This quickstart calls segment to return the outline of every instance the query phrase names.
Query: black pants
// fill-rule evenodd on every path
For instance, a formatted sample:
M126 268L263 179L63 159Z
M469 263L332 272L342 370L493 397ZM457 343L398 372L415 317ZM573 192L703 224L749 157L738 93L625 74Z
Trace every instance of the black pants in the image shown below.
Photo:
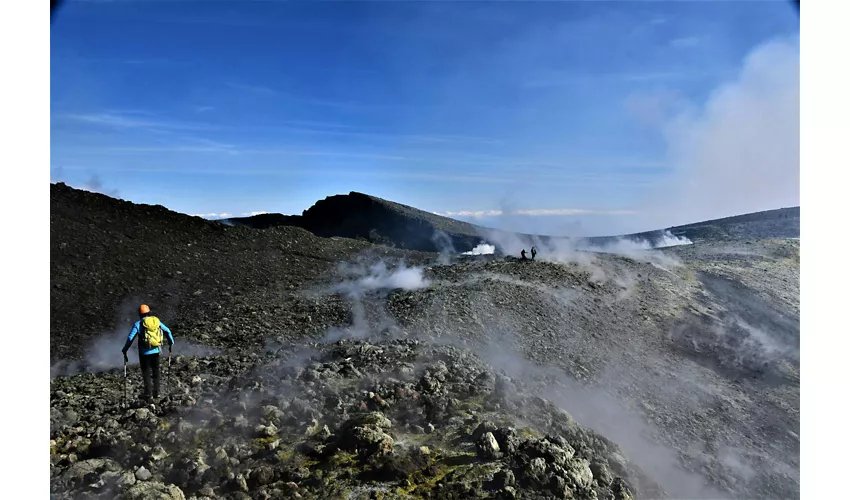
M159 353L148 355L140 355L140 366L142 371L144 390L143 397L148 398L152 396L155 398L159 397L160 379L159 357ZM153 383L153 390L151 391L152 381Z

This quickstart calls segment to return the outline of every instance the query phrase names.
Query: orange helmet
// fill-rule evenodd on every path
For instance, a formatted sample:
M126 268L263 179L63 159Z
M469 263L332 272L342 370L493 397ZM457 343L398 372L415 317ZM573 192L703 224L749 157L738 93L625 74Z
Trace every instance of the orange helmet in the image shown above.
M141 315L145 314L150 313L150 309L148 305L144 304L142 304L139 309L139 314Z

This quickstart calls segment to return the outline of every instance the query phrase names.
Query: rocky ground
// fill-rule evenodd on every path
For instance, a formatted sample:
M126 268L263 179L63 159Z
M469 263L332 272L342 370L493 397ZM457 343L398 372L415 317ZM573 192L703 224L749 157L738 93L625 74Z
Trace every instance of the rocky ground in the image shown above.
M160 206L138 205L54 183L51 188L51 362L62 368L67 360L85 360L85 354L92 354L92 339L107 332L110 340L128 334L140 302L148 302L170 327L181 332L181 336L221 350L263 345L268 335L300 337L320 332L347 319L343 308L303 299L297 292L309 284L334 282L339 263L353 258L399 259L415 262L432 256L415 252L406 252L346 238L319 238L305 230L292 227L278 227L262 231L229 226L172 212ZM88 364L102 363L99 350L95 359L89 357Z
M168 378L167 395L159 405L122 407L122 378L120 374L83 375L54 381L51 391L51 488L55 498L146 498L155 493L162 498L583 498L632 499L635 485L654 497L658 488L636 471L613 442L576 424L569 414L546 400L527 392L522 383L500 374L469 352L449 346L433 346L412 339L374 343L345 340L293 348L280 346L263 354L222 358L175 358ZM136 379L130 393L139 392Z
M53 185L51 212L51 490L54 498L292 498L574 498L791 498L799 496L799 240L720 240L627 255L541 252L536 263L490 256L464 257L402 251L344 238L320 238L299 228L255 229L223 225ZM119 351L140 301L149 302L178 337L166 397L151 408L138 404L139 367L130 366L129 407L122 407L124 384ZM79 314L80 324L64 320L67 309ZM162 246L142 245L153 238Z
M405 318L407 327L428 339L445 336L482 354L487 360L515 376L540 379L544 386L554 380L576 381L568 389L547 387L544 392L583 422L621 444L628 455L652 475L676 498L791 498L799 493L799 242L791 239L732 243L704 243L625 257L599 254L578 263L506 261L494 258L432 268L424 273L435 280L429 288L390 299L391 316Z

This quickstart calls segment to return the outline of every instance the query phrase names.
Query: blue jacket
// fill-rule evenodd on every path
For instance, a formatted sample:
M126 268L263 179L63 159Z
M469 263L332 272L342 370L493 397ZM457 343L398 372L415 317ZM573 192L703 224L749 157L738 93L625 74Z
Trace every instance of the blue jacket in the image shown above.
M140 330L140 324L141 320L135 322L130 332L127 340L122 350L125 354L129 349ZM138 344L140 355L151 355L160 353L160 347L149 348L145 345L142 339L140 337ZM165 334L166 334L165 343L169 345L174 345L174 339L171 331L164 323L160 322L160 326ZM143 352L144 347L148 349Z

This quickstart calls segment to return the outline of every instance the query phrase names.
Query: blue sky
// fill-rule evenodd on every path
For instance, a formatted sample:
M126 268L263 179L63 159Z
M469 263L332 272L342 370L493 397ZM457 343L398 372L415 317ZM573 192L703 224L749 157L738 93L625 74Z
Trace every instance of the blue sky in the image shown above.
M461 2L79 1L64 4L51 25L51 178L137 202L159 204L184 213L241 215L261 211L299 213L326 195L360 191L428 210L493 225L556 234L628 232L690 221L683 218L717 216L796 204L794 185L768 190L759 179L772 176L774 160L787 163L783 175L800 168L790 149L779 157L771 145L791 141L798 124L775 132L766 119L776 107L789 111L795 94L780 88L798 66L786 65L798 48L799 17L789 2ZM733 161L713 157L732 139L719 133L744 105L724 106L723 88L745 100L760 100L748 115L766 135L729 149ZM660 193L696 183L710 192L697 212L658 203ZM723 179L707 179L704 174L745 156L748 163L726 169ZM777 41L783 46L761 58L751 54ZM725 186L749 183L756 187L729 194ZM749 164L769 162L767 166L746 173Z

